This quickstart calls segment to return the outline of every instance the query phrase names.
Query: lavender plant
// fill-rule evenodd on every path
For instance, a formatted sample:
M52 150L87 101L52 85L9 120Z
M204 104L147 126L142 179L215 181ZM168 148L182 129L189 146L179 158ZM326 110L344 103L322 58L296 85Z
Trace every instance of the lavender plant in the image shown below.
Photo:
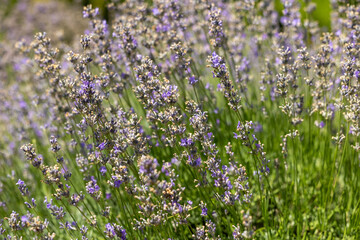
M281 11L274 1L196 1L157 0L150 2L132 0L128 1L107 1L108 18L102 18L101 9L87 5L82 11L56 2L36 8L26 16L27 29L12 27L21 16L16 12L33 5L28 1L19 3L10 11L1 12L3 19L0 51L5 57L0 59L0 161L0 234L3 239L354 239L360 238L359 163L360 118L359 79L360 8L356 1L332 0L332 29L318 26L313 14L317 6L310 1L283 0ZM68 19L55 10L51 24L42 19L58 5L88 23L87 27L71 28L72 35L65 34Z

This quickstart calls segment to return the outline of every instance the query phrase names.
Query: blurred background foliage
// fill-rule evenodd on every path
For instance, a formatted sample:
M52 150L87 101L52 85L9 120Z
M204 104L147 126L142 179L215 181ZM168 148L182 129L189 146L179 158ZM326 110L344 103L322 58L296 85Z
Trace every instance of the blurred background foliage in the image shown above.
M311 17L319 22L319 26L328 28L329 29L331 25L330 12L331 14L331 7L330 0L295 0L300 2L301 4L301 13L303 20L305 17L305 12L304 10L305 6L312 2L313 3L315 3L317 7L313 13L312 13ZM283 9L283 7L281 3L281 0L275 0L277 10L281 13Z
M319 22L319 25L322 27L330 28L331 22L330 16L331 8L330 0L295 0L301 2L302 7L301 12L304 19L305 17L305 13L304 8L308 3L312 2L316 4L317 6L316 10L313 12L311 17ZM85 6L91 4L96 7L100 9L103 16L106 20L108 17L108 13L106 8L107 0L58 0L60 1L67 2L70 4L81 4ZM0 0L0 5L7 5L5 7L1 6L1 9L5 10L6 12L5 16L10 13L13 6L21 0ZM281 13L283 7L280 0L274 0L276 5L277 10ZM46 2L50 0L31 0L34 2ZM153 0L144 0L150 3L151 5ZM123 2L126 0L120 0L117 2Z

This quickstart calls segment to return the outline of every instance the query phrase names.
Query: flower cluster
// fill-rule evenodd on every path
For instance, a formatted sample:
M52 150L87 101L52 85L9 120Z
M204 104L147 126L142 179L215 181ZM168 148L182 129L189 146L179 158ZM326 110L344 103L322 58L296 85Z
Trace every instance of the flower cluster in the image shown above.
M0 238L7 239L245 239L345 238L358 239L359 213L358 190L360 186L358 168L360 157L360 7L352 1L332 0L331 23L327 26L317 21L316 5L310 1L283 0L203 1L186 0L122 1L108 0L102 7L84 6L82 12L78 1L71 7L57 1L46 4L28 1L13 1L5 11L1 11L0 63L0 217Z

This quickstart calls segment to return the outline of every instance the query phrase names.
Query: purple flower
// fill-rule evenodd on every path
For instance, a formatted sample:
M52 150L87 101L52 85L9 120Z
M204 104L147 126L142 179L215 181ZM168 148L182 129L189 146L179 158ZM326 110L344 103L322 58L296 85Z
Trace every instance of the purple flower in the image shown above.
M29 221L29 217L26 215L25 215L21 217L21 221L24 222L28 222Z
M109 238L113 238L117 236L118 237L122 240L125 240L127 235L125 229L122 227L116 224L113 224L109 223L105 225L106 230L104 232Z
M158 8L153 8L152 12L154 16L155 15L156 16L160 14L160 12Z
M52 201L54 200L50 199L50 203L47 198L46 196L44 202L45 204L46 202L46 206L48 210L49 209L52 215L56 217L56 219L62 219L65 215L66 214L63 209L63 207L59 207L55 205L51 204L54 202Z
M112 197L111 193L106 193L106 199L110 199Z
M189 84L193 85L199 81L194 77L196 76L192 76L190 77L189 78Z
M103 142L102 143L98 145L99 150L102 150L100 151L104 150L107 144L105 141Z
M121 180L115 180L114 183L114 187L116 188L120 187L120 186L122 182Z
M25 183L20 178L16 184L17 186L18 184L18 188L23 196L28 195L30 194L28 189Z
M214 52L212 54L211 63L213 68L218 68L222 60L220 56L216 54L218 53Z
M113 236L116 236L115 230L113 226L109 223L105 225L106 230L105 233L109 232L113 234Z
M172 158L171 161L171 163L175 165L179 165L180 163L180 161L176 158Z
M86 184L86 190L90 195L95 196L95 195L100 189L100 188L97 184L97 180L92 176L90 181Z
M100 173L104 176L106 174L107 170L105 166L101 166L100 169Z
M99 8L92 9L91 5L86 6L88 7L84 7L83 14L83 18L93 18L99 14Z
M36 200L33 198L32 197L31 204L27 202L24 202L25 205L29 208L37 207L36 206L36 202L35 204Z
M29 202L24 202L24 203L28 208L32 208L31 204L27 203Z
M23 182L20 178L16 184L17 185L21 186L25 185L24 182L24 180Z
M192 167L197 167L201 165L201 158L199 157L195 159L194 159L193 155L189 156L191 155L188 156L188 161L189 165L194 166Z
M191 138L183 138L185 139L181 139L180 147L181 146L185 146L183 147L188 146L189 146L193 144L193 142Z
M205 207L201 208L202 212L201 211L201 216L207 216L207 211L209 210Z
M100 190L98 189L100 189L98 185L96 185L93 187L88 188L88 192L91 194L93 194L98 191Z

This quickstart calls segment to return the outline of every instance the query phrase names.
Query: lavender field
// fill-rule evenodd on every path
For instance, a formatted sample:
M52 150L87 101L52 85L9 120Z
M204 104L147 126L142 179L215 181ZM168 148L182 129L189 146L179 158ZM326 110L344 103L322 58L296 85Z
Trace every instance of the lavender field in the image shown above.
M168 240L187 239L360 239L360 0L336 0L317 2L309 0L250 0L230 1L200 0L141 0L71 1L0 0L0 240L44 239L164 239ZM327 19L319 19L319 12L329 9Z

